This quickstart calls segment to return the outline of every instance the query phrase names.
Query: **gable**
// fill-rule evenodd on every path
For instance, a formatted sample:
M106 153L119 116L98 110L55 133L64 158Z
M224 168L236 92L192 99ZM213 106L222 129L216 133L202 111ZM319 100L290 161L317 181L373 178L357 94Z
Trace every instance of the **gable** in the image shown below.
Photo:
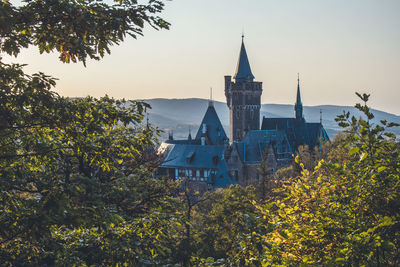
M202 136L203 126L205 123L206 127L206 136L209 142L208 144L211 145L223 145L228 139L219 118L213 105L211 104L210 104L204 116L199 128L198 132L197 132L195 140L199 142Z

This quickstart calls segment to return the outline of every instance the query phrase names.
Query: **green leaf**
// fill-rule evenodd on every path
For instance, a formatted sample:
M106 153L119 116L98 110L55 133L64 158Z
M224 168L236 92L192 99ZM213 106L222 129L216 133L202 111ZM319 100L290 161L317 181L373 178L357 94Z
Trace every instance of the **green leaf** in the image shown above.
M352 147L354 148L350 149L348 153L350 154L348 155L352 155L355 154L359 152L359 148L357 147Z

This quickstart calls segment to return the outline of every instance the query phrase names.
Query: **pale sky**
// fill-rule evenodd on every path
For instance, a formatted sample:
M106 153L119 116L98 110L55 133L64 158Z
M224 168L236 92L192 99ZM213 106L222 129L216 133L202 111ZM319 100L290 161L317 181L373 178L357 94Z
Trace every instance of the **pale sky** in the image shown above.
M59 62L57 54L39 55L37 47L24 50L17 59L6 57L7 62L28 63L27 72L41 71L58 78L56 91L65 96L83 96L90 95L98 97L107 94L116 98L137 99L160 98L209 98L209 88L213 87L213 99L225 102L223 75L234 75L240 48L241 35L244 30L247 53L255 79L263 82L262 103L293 104L295 100L297 72L300 73L303 105L353 105L357 100L354 91L371 93L371 105L375 108L400 115L400 0L210 0L167 0L162 16L171 23L171 30L156 31L148 27L144 36L136 40L129 38L121 45L113 47L110 54L100 61L89 61L86 68L81 64L64 64Z

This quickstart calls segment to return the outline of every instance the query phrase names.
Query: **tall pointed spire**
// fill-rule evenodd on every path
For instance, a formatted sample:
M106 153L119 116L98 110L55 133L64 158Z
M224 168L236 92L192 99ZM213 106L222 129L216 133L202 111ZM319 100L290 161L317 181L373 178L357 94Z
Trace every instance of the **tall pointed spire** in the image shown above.
M240 80L244 80L251 81L254 79L254 75L252 74L250 66L245 47L244 42L244 36L242 33L242 42L236 72L234 78L236 81Z
M302 119L303 117L303 106L301 100L300 89L299 74L298 72L298 77L297 94L296 101L294 109L295 111L295 118L298 119Z

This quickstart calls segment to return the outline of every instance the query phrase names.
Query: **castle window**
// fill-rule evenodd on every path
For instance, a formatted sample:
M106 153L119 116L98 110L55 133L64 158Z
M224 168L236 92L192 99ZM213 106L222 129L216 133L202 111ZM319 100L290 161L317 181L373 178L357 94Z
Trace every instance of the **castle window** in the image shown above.
M252 108L250 111L250 118L253 119L254 119L254 111Z
M213 160L213 164L216 165L218 164L218 156L214 156L212 160Z

